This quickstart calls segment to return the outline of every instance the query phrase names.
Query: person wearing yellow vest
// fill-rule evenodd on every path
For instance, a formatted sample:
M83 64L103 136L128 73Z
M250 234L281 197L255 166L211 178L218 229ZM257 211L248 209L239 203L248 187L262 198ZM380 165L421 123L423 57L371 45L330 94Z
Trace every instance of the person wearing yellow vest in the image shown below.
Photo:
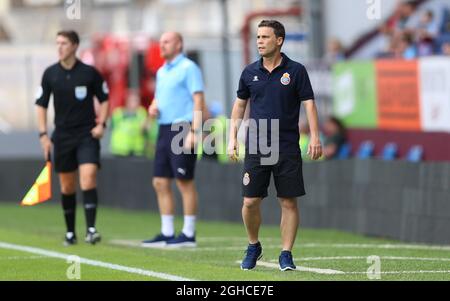
M110 150L113 155L120 156L143 156L145 152L146 141L145 128L148 116L147 110L140 105L140 99L138 94L134 92L131 92L127 99L125 107L115 109L112 115L111 122L112 133L111 137Z

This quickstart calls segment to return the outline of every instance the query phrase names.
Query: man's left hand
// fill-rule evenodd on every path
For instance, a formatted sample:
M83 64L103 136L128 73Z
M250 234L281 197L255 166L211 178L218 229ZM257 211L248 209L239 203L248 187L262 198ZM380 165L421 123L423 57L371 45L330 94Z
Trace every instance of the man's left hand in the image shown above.
M97 124L97 126L92 129L91 132L92 136L96 139L101 139L103 137L104 133L104 128L103 124Z

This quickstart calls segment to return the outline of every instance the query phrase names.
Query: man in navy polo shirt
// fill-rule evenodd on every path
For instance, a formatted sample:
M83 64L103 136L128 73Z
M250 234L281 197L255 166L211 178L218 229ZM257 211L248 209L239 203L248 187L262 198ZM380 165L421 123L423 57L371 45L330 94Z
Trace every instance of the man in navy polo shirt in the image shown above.
M193 150L201 135L202 119L201 112L204 106L203 80L199 67L192 61L183 55L183 40L181 34L174 32L167 32L162 35L160 41L160 51L166 62L157 72L155 98L149 109L150 117L158 118L159 132L154 162L154 172L153 185L156 191L161 217L161 232L152 239L143 241L141 246L148 247L196 247L195 230L195 224L197 208L197 193L194 183L194 173L197 155ZM182 197L184 213L184 225L180 234L175 237L174 222L174 200L171 185L174 178ZM181 141L184 145L177 143L179 135L184 136Z
M273 174L278 197L282 211L281 226L282 251L279 257L280 271L295 270L291 251L295 241L299 220L297 198L305 194L302 171L302 163L299 145L299 115L301 102L305 108L311 132L311 138L307 153L315 160L319 159L322 153L322 147L320 142L317 112L314 100L314 95L306 69L303 65L289 59L281 50L285 37L285 28L279 21L265 20L258 25L257 44L261 59L247 66L242 73L235 103L232 110L230 139L228 152L232 160L236 160L238 151L237 132L248 101L250 101L250 125L247 132L246 149L242 186L244 198L242 212L243 220L247 231L249 242L246 255L241 264L241 269L249 270L254 268L258 259L262 258L262 248L258 238L258 234L261 222L260 205L267 194L271 174ZM274 162L264 161L268 156L277 158ZM266 121L268 128L263 127Z

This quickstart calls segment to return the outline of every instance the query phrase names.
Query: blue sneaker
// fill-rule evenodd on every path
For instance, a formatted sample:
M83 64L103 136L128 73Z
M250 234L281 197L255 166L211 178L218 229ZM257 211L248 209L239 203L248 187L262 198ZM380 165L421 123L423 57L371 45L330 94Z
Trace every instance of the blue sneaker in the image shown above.
M280 269L281 271L294 270L296 269L296 267L293 261L292 253L289 251L282 251L279 257L279 261Z
M166 236L162 234L157 234L153 239L142 241L141 245L142 247L153 248L163 247L166 246L167 242L175 237L174 235L170 236Z
M195 233L193 237L189 237L187 236L182 232L179 236L168 241L166 246L169 248L175 248L190 247L194 247L198 246L196 244Z
M256 265L257 261L262 258L262 247L259 241L258 243L254 244L249 244L246 253L246 255L241 264L241 269L244 270L249 270L253 269Z

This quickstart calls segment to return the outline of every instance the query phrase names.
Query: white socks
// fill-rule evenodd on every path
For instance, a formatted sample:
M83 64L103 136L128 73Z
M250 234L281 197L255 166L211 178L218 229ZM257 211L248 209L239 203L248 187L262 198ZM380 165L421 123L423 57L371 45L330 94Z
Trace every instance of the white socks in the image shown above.
M165 236L172 236L175 234L174 223L174 216L172 215L161 215L161 220L162 224L161 229L161 233ZM184 218L184 224L182 232L188 237L193 237L195 234L195 226L196 216L192 215L185 215Z
M174 216L172 215L161 215L161 223L162 221L161 233L165 236L174 236Z
M187 215L185 215L184 218L184 224L182 232L188 237L194 237L195 233L195 224L196 216L192 215L191 216Z

